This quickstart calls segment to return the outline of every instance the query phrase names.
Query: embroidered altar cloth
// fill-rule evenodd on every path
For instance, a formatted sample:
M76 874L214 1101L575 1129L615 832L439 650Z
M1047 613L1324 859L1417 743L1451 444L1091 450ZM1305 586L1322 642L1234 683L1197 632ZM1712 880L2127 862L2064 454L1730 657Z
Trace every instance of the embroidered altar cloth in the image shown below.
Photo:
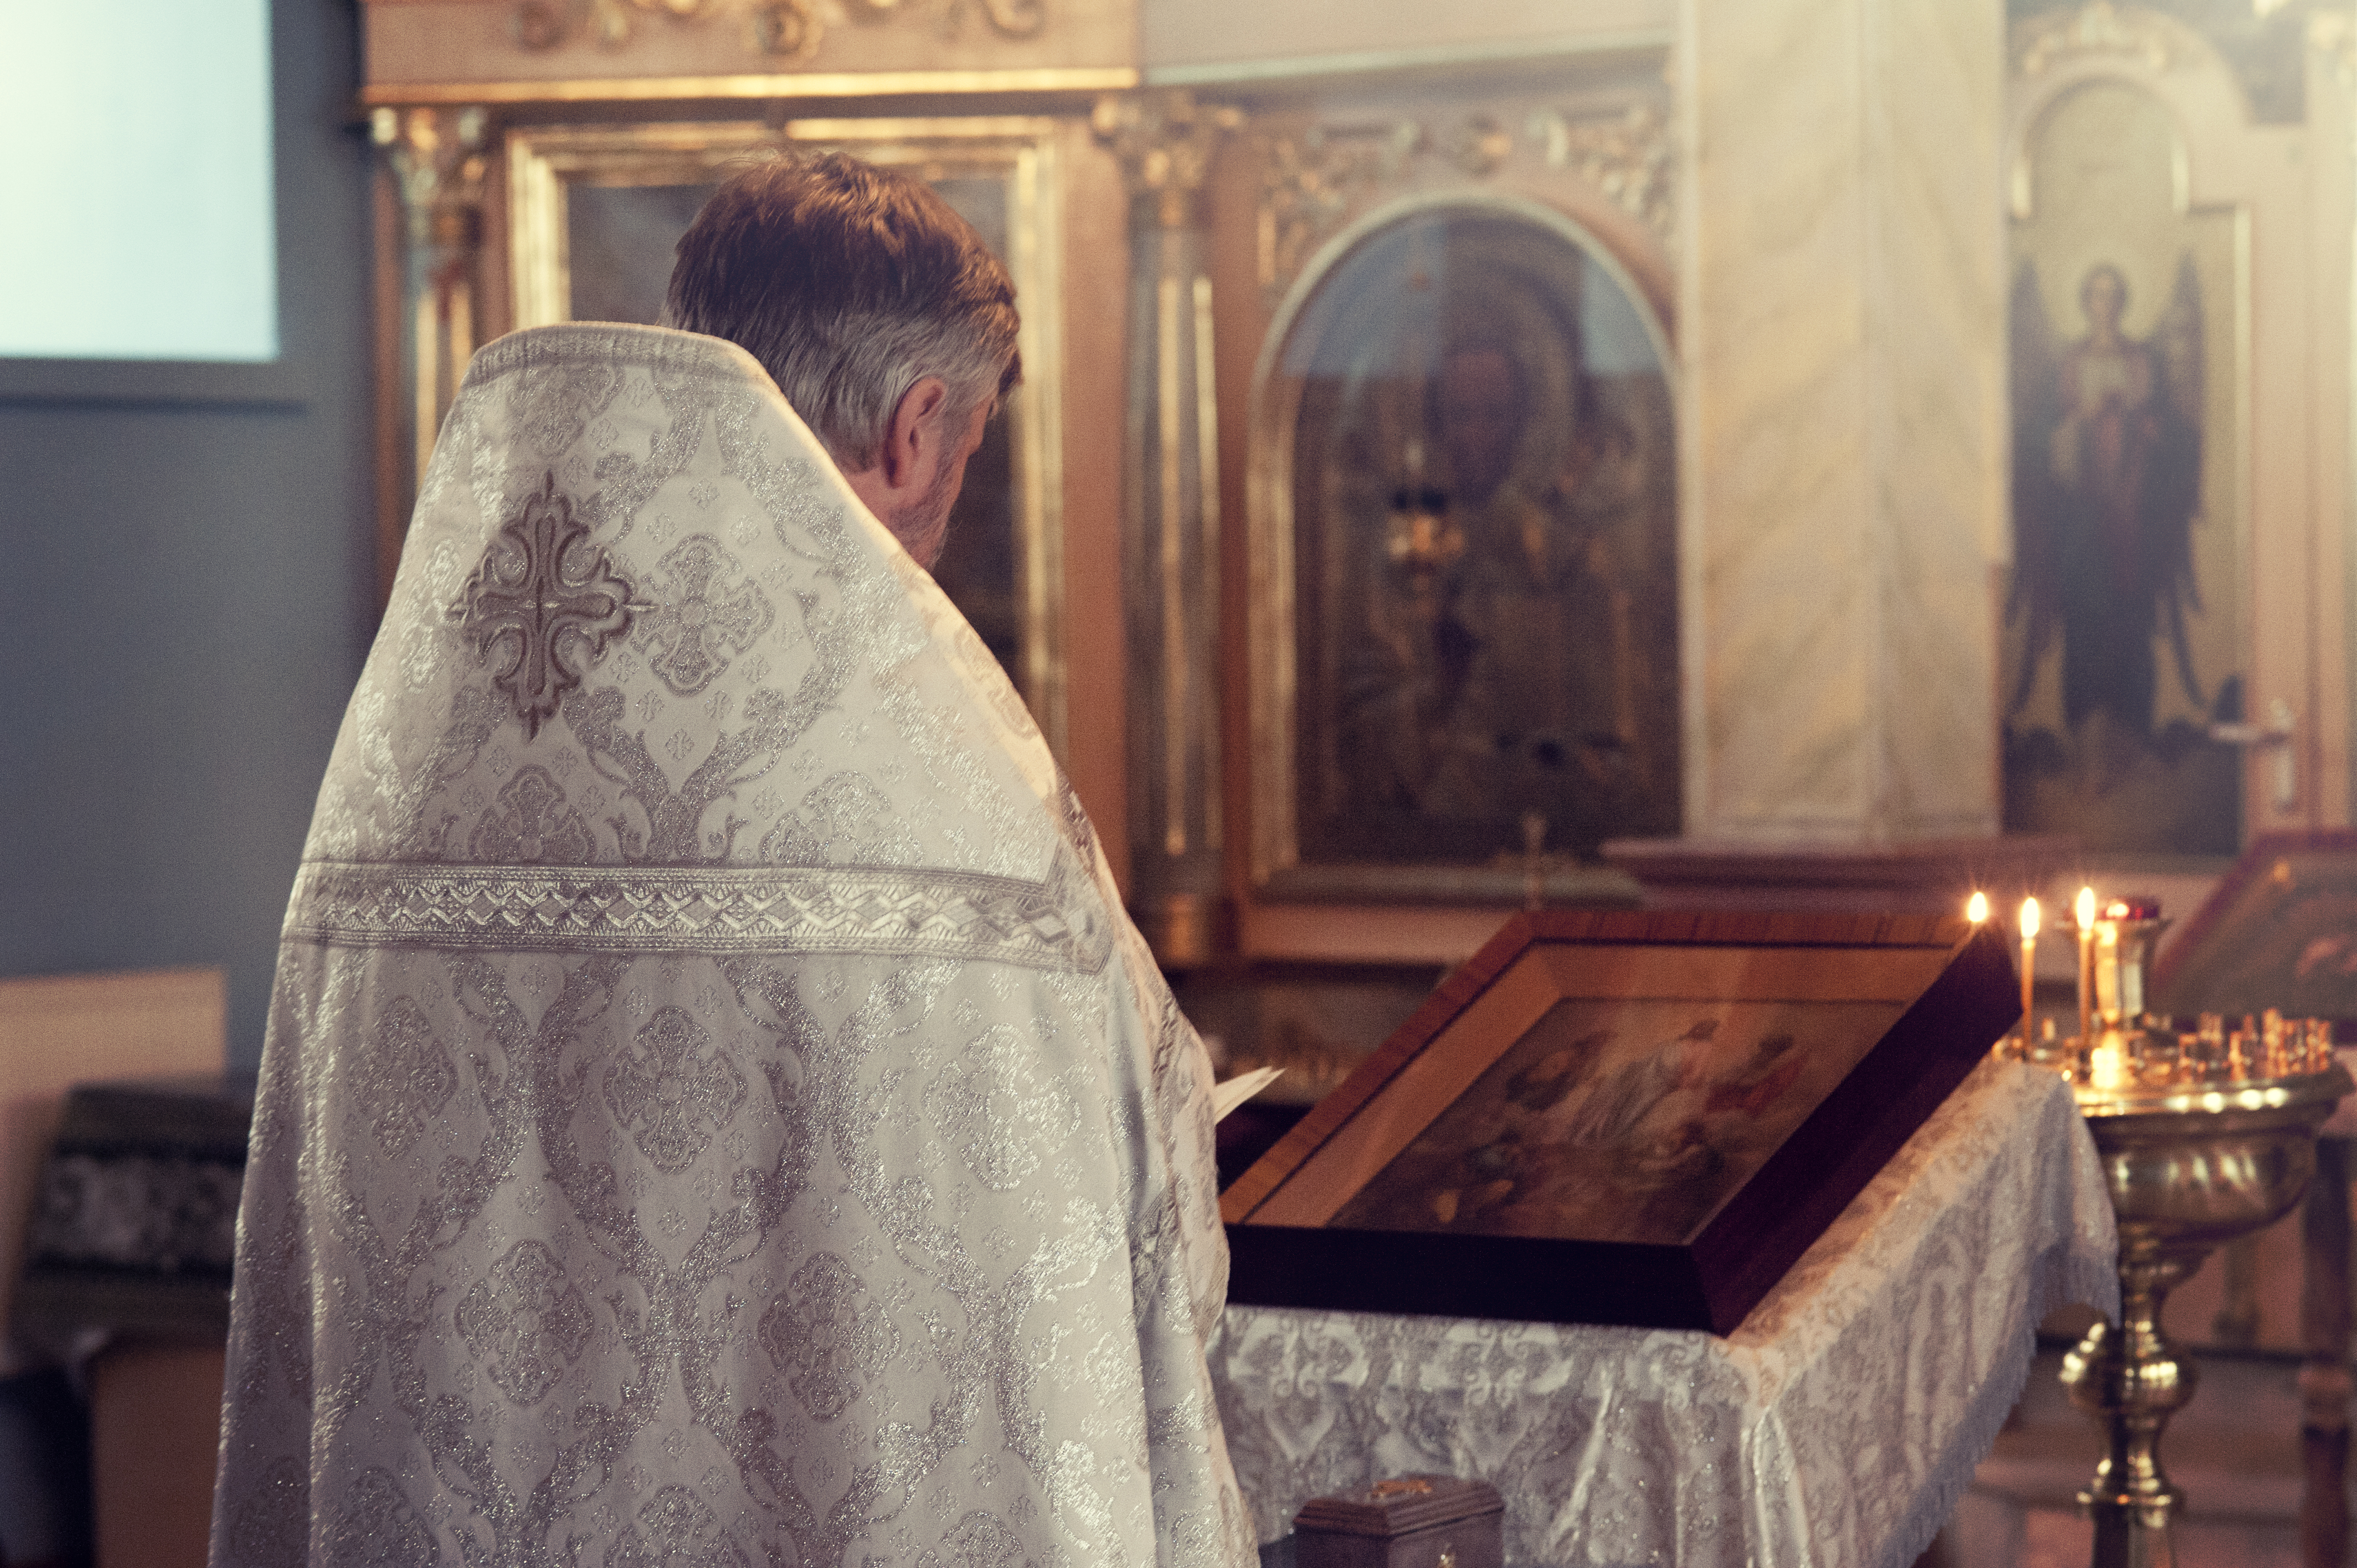
M1727 1339L1698 1333L1230 1306L1211 1360L1226 1437L1263 1541L1284 1536L1302 1502L1402 1474L1433 1471L1487 1479L1506 1498L1506 1563L1544 1568L1905 1568L1931 1543L2022 1390L2040 1319L2056 1305L2086 1301L2116 1316L2115 1230L2093 1142L2059 1076L2024 1064L1982 1063Z
M1214 1417L1203 1350L1224 1296L1207 1058L1125 915L1086 820L1012 687L966 621L861 504L751 356L717 338L587 324L514 333L477 355L436 445L385 619L337 740L286 917L243 1194L212 1561L220 1568L356 1563L660 1568L1244 1565L1253 1548Z

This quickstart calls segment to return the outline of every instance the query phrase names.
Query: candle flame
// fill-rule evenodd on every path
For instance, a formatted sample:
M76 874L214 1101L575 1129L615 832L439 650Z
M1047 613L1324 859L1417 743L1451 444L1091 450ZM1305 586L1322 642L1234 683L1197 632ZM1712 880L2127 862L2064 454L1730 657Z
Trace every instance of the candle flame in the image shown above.
M1988 899L1984 892L1975 891L1969 899L1966 912L1968 920L1976 925L1984 922L1987 919L1989 912Z
M2025 940L2034 939L2039 933L2040 925L2040 909L2035 897L2025 898L2021 907L2019 920L2020 936Z
M2092 1086L2100 1090L2117 1090L2125 1086L2126 1064L2122 1049L2115 1036L2107 1034L2104 1041L2092 1050L2090 1064L2090 1079Z
M2096 904L2095 895L2092 886L2083 886L2074 901L2074 911L2078 927L2083 931L2092 928L2094 918Z

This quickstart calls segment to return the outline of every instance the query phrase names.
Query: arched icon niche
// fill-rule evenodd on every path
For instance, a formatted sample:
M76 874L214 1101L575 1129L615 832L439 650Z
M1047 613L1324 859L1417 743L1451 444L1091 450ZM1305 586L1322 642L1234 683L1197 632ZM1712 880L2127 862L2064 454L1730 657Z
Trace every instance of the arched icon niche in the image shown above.
M1664 335L1625 271L1582 226L1538 204L1490 195L1406 202L1373 214L1327 247L1281 309L1255 380L1255 527L1264 592L1256 619L1256 847L1264 881L1318 881L1314 867L1502 866L1592 856L1606 838L1676 833L1681 803L1674 407Z

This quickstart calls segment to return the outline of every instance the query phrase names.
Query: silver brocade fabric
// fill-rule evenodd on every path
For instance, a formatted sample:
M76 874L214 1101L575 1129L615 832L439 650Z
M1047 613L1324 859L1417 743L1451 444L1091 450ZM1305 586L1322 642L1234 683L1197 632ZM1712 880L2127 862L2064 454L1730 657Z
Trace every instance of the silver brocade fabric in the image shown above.
M2085 1300L2117 1316L2115 1222L2095 1149L2065 1085L2043 1069L1987 1062L1924 1125L1731 1336L1230 1306L1212 1353L1225 1430L1264 1540L1285 1534L1302 1502L1416 1471L1483 1477L1505 1498L1505 1563L1523 1568L1905 1568L1923 1552L1961 1496L2024 1384L2038 1322L2053 1305Z
M436 445L388 613L337 742L286 920L243 1204L212 1563L663 1568L1249 1564L1254 1551L1216 1421L1203 1350L1225 1296L1206 1058L1124 913L1087 823L1017 696L968 624L863 508L749 356L716 339L647 328L566 326L516 334L478 355Z

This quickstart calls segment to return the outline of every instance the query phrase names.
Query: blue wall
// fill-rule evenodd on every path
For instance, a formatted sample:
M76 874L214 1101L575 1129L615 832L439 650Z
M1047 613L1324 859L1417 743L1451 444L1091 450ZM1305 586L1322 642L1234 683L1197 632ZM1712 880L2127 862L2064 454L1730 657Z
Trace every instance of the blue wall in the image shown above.
M216 963L229 973L231 1062L250 1068L258 1058L280 920L322 769L371 629L369 147L352 121L357 23L352 0L277 0L274 18L282 338L303 395L290 404L12 397L0 403L0 975Z

